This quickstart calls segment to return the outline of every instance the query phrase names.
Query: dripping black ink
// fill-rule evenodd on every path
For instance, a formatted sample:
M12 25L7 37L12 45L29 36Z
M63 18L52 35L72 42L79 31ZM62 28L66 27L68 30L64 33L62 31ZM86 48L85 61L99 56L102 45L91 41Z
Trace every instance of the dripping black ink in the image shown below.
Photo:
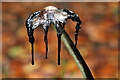
M32 65L34 65L34 47L33 47L35 40L33 35L34 31L34 29L40 26L44 29L45 33L44 39L46 47L46 54L45 59L47 59L48 48L48 44L47 37L48 29L51 23L55 26L57 30L58 44L58 65L60 65L60 59L61 43L61 36L64 30L64 29L67 19L71 19L72 21L77 22L75 29L76 29L75 34L75 47L77 44L78 34L79 30L81 27L80 28L81 21L78 15L71 11L66 9L59 9L53 6L47 6L49 7L45 7L42 11L38 11L30 15L26 21L27 34L29 38L29 42L31 43L31 47L32 61ZM58 29L62 27L62 30Z

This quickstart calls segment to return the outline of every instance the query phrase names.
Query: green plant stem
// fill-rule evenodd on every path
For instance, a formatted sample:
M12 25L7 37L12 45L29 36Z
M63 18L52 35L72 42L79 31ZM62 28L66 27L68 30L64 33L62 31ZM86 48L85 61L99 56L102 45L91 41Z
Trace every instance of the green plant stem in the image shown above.
M70 38L66 31L64 30L63 34L62 32L62 37L61 37L63 42L69 51L76 63L80 70L82 74L85 79L86 80L94 80L94 79L88 67L80 53L76 47L73 42ZM52 24L52 25L55 29L56 31L56 27ZM61 29L60 28L60 30L61 30Z

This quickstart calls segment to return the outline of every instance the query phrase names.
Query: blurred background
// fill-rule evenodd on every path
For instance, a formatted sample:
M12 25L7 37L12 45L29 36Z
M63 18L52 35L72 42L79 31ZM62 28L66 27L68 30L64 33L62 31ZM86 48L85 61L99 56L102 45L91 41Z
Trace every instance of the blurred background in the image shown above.
M82 21L81 29L79 33L78 42L77 48L78 48L84 58L90 69L92 73L95 78L117 78L118 76L118 3L110 3L106 2L102 3L83 3L75 2L77 3L69 2L71 3L66 2L62 3L63 2L49 2L51 3L43 2L11 2L3 2L2 5L2 71L2 77L5 78L81 78L83 77L80 71L72 57L69 52L65 46L62 41L61 56L61 64L59 67L57 64L57 53L58 49L57 34L53 27L51 26L49 27L48 38L48 58L49 59L45 60L45 51L44 34L43 30L41 27L37 28L34 32L35 40L34 50L35 54L35 66L31 65L31 49L30 44L28 40L27 32L25 24L26 19L33 13L36 11L41 10L45 7L48 6L57 6L55 7L71 10L77 14L78 14L80 18ZM76 23L71 20L67 20L67 23L65 29L69 35L73 42L75 42L74 37L75 27Z

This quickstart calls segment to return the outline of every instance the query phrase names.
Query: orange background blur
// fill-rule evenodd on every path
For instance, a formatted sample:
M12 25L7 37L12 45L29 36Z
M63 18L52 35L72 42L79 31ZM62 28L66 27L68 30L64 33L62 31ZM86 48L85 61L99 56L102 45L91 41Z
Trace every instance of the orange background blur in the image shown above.
M48 36L48 58L49 59L45 60L45 50L44 35L43 30L41 27L37 28L34 32L35 40L35 46L34 44L35 50L34 49L35 55L35 64L33 67L31 64L31 51L30 44L28 40L27 32L25 24L25 22L29 15L30 15L36 11L41 10L45 7L48 6L57 6L55 7L71 10L77 14L78 14L80 18L82 21L81 29L79 33L78 43L77 47L81 53L89 67L92 72L93 76L96 78L114 78L118 77L118 3L87 3L83 3L75 2L77 3L69 2L71 3L65 2L63 3L59 2L57 3L53 2L49 3L45 2L20 2L22 3L16 2L11 2L9 3L2 3L2 60L3 64L2 62L3 69L2 73L3 78L57 78L55 77L64 78L82 78L81 72L80 71L75 62L63 43L62 41L61 56L61 64L59 67L57 64L57 48L58 50L57 34L53 27L51 26L49 27ZM75 42L74 37L75 27L76 23L71 20L68 20L65 29L73 41L74 42Z

